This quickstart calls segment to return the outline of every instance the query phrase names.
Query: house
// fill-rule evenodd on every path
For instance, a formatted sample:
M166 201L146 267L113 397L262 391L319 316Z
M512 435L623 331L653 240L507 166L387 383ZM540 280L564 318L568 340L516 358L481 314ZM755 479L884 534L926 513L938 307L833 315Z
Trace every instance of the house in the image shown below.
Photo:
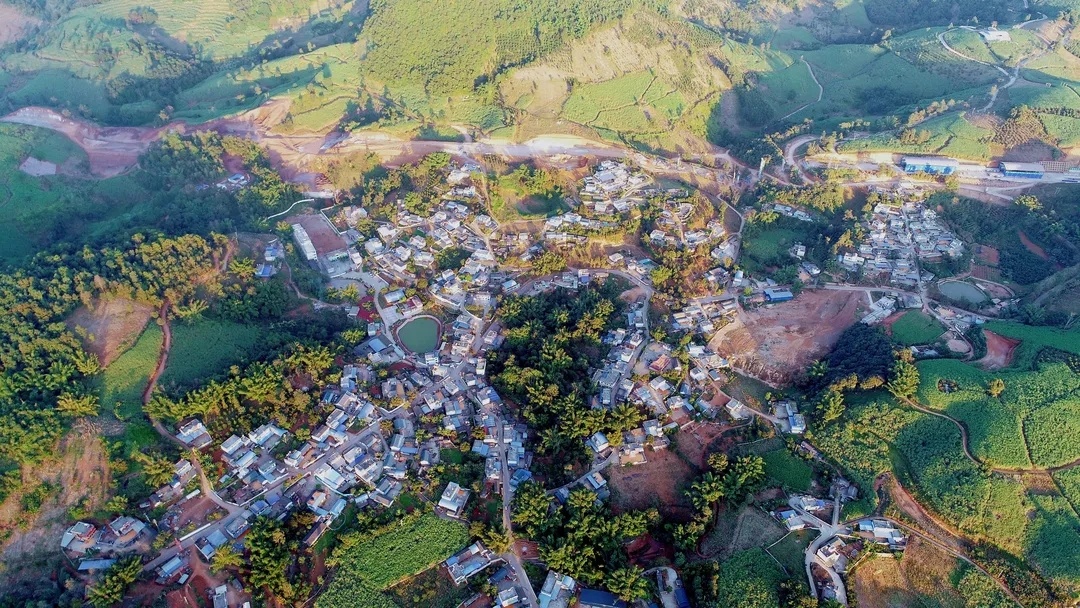
M139 535L146 529L147 525L143 522L128 516L120 516L108 523L106 528L106 532L113 536L109 539L115 547L125 547L135 542Z
M573 578L568 575L560 575L553 570L549 570L547 576L537 597L540 608L566 608L576 588L576 583Z
M614 595L605 591L589 589L582 589L578 599L578 608L628 608L628 604Z
M764 292L766 302L775 303L785 302L794 299L793 293L789 289L773 288L766 288Z
M598 431L588 438L586 441L587 446L591 448L598 456L610 448L610 444L603 432Z
M180 427L176 437L183 443L188 446L198 449L208 446L212 441L212 439L203 423L197 419L192 419Z
M805 520L795 511L791 509L788 509L773 513L787 528L789 530L794 531L804 529L807 527Z
M460 585L492 563L495 559L494 554L483 546L480 542L476 542L460 552L447 559L444 563L449 575L456 585Z
M517 605L520 600L517 588L515 587L508 587L498 592L497 603L500 608L508 608Z
M61 543L61 548L80 554L85 553L96 546L99 537L98 530L94 525L89 523L80 521L71 526L62 536Z
M752 415L751 411L739 400L732 398L725 406L726 409L730 416L735 420L743 420L751 417Z
M186 562L186 560L180 556L174 556L159 567L158 567L157 571L161 579L169 579L182 569Z
M979 30L980 36L987 42L1011 42L1011 36L1009 32L1005 30L999 30L995 28L989 28L984 30Z
M455 518L459 518L471 494L470 490L465 489L455 482L450 481L443 492L438 503L438 508L442 509L448 516Z
M796 414L798 413L789 415L788 421L790 426L790 432L794 434L801 434L805 433L807 429L805 417L803 414Z
M916 157L904 157L901 161L901 165L906 173L916 173L920 172L932 174L950 175L959 168L959 162L955 159L940 157Z
M585 476L584 481L586 486L593 491L598 491L607 485L606 479L597 471L593 471L593 472Z

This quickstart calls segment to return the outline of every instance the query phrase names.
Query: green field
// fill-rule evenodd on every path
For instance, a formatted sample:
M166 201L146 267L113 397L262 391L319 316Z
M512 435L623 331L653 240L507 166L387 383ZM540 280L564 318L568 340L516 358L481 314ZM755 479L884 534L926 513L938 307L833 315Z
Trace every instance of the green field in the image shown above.
M811 466L804 460L794 455L787 449L781 449L767 452L761 455L765 462L765 471L768 478L782 487L794 492L805 492L810 488L813 472Z
M142 395L155 368L160 354L164 336L160 327L154 323L150 323L139 337L135 344L109 365L101 375L99 395L102 412L116 411L120 419L129 420L140 417L142 412Z
M1074 396L1080 389L1080 377L1064 363L1042 363L1036 371L1014 370L987 372L955 360L935 360L918 363L923 380L918 394L919 401L935 409L941 410L964 422L970 431L973 453L993 464L1008 467L1055 466L1080 458L1080 425L1071 422L1079 406ZM1006 389L999 399L987 394L986 387L995 378L1003 380ZM953 381L959 389L954 392L946 393L938 389L939 380Z
M87 156L67 138L48 130L13 124L0 124L0 168L6 177L0 181L0 261L19 261L54 242L71 241L76 242L108 232L112 221L135 207L141 200L140 190L126 177L96 180L61 175L31 176L20 170L19 166L29 157L58 164L63 172L82 173L88 170Z
M919 311L909 311L899 318L891 327L892 337L901 344L907 346L929 344L938 339L945 331L944 326L934 318Z
M408 517L392 525L390 529L382 532L349 550L335 574L326 595L333 597L347 597L340 588L358 589L357 580L373 589L384 589L425 570L463 548L469 540L469 533L463 525L441 519L433 513L429 512L417 517ZM320 604L330 608L339 604Z
M181 322L172 322L172 346L165 370L158 384L168 390L189 388L225 370L232 365L240 365L253 360L265 353L271 333L261 326L240 324L217 319L203 319L190 324Z

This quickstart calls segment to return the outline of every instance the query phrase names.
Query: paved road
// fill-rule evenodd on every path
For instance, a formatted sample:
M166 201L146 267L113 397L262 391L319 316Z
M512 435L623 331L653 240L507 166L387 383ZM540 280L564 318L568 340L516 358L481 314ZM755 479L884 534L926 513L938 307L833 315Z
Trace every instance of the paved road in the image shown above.
M810 588L815 595L818 593L811 567L815 564L825 570L829 575L833 586L836 591L836 600L846 607L848 603L845 584L839 574L826 562L817 555L817 551L826 543L838 535L847 533L847 527L838 523L840 510L840 501L834 498L834 508L831 523L827 523L816 516L802 509L797 500L793 498L789 500L789 505L805 519L819 523L818 529L821 534L807 547L804 558L804 565Z

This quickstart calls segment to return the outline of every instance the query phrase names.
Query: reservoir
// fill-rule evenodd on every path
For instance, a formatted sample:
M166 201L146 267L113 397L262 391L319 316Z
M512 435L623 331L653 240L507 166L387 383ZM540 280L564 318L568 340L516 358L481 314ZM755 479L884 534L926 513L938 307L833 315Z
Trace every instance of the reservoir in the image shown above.
M980 304L986 300L985 294L975 286L967 282L955 281L940 282L937 289L945 296L951 299L959 301L963 301L971 305L976 305Z
M413 353L422 354L435 350L438 344L440 329L440 324L435 318L428 316L421 316L408 321L397 330L397 337L404 347Z

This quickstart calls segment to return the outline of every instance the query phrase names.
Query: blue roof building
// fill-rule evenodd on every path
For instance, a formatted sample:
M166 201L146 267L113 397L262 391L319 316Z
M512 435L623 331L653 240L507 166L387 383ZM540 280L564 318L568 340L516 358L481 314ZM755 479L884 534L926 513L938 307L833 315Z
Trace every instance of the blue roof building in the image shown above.
M1002 173L1005 177L1035 179L1041 179L1044 175L1045 171L1042 165L1038 163L1010 162L1000 162L1000 168Z
M901 160L901 164L906 173L916 173L921 172L933 174L949 175L956 171L959 167L959 162L954 159L942 157L914 157L905 157Z
M578 601L579 608L628 608L627 603L610 593L605 591L589 589L582 589Z

